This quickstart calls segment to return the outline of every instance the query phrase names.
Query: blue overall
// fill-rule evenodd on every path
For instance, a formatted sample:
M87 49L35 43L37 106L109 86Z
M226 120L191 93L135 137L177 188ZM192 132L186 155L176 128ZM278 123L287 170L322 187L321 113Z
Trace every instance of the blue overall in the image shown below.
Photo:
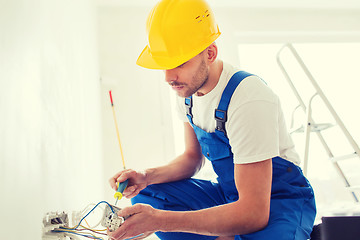
M201 146L203 155L210 161L217 176L217 183L192 178L174 182L150 185L132 199L132 203L146 203L158 209L177 211L187 211L203 209L232 202L238 200L238 194L234 180L234 171L233 154L225 131L226 113L232 94L241 81L250 74L240 71L232 77L224 90L218 107L215 111L216 131L209 133L194 125L192 118L192 97L184 99L187 110L187 115ZM274 157L272 161L273 170L269 222L267 228L254 233L235 236L235 240L304 240L309 239L316 213L314 196L312 188L299 167L290 162L279 157ZM189 233L171 232L157 232L156 234L160 239L173 240L205 240L216 239L216 236L207 236Z

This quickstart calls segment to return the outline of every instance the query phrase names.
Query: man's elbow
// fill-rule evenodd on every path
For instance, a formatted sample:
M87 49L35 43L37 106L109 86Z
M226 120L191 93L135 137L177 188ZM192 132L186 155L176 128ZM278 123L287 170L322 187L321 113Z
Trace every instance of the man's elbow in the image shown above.
M260 211L256 212L253 212L253 214L251 214L247 220L243 229L245 231L241 234L247 234L256 232L261 230L267 227L269 220L269 211Z
M265 214L258 220L257 229L256 231L259 231L267 227L269 220L269 214Z

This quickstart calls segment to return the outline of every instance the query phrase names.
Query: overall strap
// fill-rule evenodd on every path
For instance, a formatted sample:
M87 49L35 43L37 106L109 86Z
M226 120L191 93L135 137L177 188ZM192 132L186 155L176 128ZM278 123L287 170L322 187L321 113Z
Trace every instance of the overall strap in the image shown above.
M249 76L254 75L243 71L239 71L234 74L229 81L223 92L217 109L215 109L215 113L216 127L215 131L219 131L224 133L225 137L226 136L225 123L227 120L227 114L228 106L232 97L233 93L242 80Z
M186 98L185 99L186 114L188 118L190 123L193 124L192 117L193 119L192 110L193 103L192 98L192 96Z

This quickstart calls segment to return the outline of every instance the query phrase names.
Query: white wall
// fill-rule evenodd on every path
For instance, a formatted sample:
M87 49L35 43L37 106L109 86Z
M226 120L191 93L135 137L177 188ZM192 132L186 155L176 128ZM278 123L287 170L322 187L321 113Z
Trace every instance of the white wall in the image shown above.
M144 69L136 65L136 60L146 43L144 24L150 7L126 7L112 6L99 8L99 51L100 71L102 82L102 107L103 127L105 175L109 178L122 169L121 157L110 102L108 90L112 90L117 121L118 121L120 137L124 152L126 167L140 170L163 164L174 157L173 133L169 101L169 93L161 71L155 71ZM106 190L106 199L113 201L113 192L109 186ZM123 201L126 205L129 202Z
M98 68L96 32L96 14L93 2L85 0L67 1L60 0L46 1L37 0L29 1L13 0L0 2L0 153L0 219L1 239L41 239L41 228L43 213L50 211L61 211L82 210L87 204L102 200L105 181L102 172L102 144L100 108L100 85Z

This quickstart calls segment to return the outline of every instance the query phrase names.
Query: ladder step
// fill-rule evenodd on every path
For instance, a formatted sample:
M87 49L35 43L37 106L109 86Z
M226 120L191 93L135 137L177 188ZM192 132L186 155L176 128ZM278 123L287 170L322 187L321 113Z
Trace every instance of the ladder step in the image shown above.
M295 133L300 133L304 132L304 128L303 125L297 128L291 128L289 131L290 134Z
M314 124L316 123L312 124L311 125L311 132L319 132L327 129L334 126L336 125L332 123L320 123ZM290 129L290 134L293 133L299 133L304 132L304 126L302 125L299 127Z
M360 157L356 152L350 154L334 157L333 157L329 159L333 162L337 162L343 160L349 159L357 157Z
M359 191L360 189L360 185L358 185L354 186L347 187L345 188L351 191Z

